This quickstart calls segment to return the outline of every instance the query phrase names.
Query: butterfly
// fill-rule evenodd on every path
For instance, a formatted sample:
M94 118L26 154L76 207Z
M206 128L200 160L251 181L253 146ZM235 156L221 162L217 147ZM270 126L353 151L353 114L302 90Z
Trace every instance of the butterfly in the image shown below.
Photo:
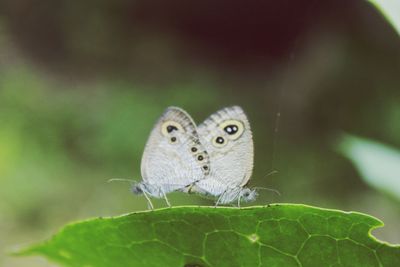
M252 174L254 149L251 129L246 115L241 107L235 106L221 109L213 114L197 127L195 123L188 113L179 107L168 107L156 123L151 132L143 153L141 164L142 181L134 184L132 191L136 194L143 194L148 201L150 207L154 208L149 197L164 198L169 207L169 202L166 195L171 192L178 191L217 197L216 205L221 204L227 204L237 200L239 206L241 200L248 201L254 200L257 195L256 191L246 187Z

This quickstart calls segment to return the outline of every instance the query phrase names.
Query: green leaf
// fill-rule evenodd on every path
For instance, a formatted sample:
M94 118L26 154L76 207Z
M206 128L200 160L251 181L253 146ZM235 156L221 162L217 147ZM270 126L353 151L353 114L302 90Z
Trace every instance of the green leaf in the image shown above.
M130 214L112 218L99 218L68 225L48 241L31 247L19 253L23 255L40 254L66 266L78 267L159 266L171 267L208 266L228 267L241 266L334 266L400 266L400 247L386 244L377 240L369 234L372 229L382 226L382 222L370 216L354 212L347 212L317 208L303 205L285 204L275 204L263 207L237 208L218 207L177 207Z
M339 143L338 147L341 154L350 159L360 173L363 180L371 186L381 191L383 191L391 195L400 200L400 151L383 144L367 139L350 135L343 135Z
M385 17L392 25L397 31L400 36L400 1L398 0L369 0L369 2L373 3L376 7Z

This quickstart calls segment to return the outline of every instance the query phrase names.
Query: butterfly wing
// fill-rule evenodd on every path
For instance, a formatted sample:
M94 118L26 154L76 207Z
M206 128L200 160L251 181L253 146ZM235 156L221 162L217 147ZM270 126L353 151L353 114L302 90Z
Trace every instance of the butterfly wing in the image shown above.
M175 107L168 107L155 125L146 144L141 163L141 171L143 182L147 187L147 192L154 196L161 197L165 193L180 189L203 178L210 172L209 159L208 155L200 141L196 126L191 117L182 109Z
M198 128L198 132L202 142L207 150L210 160L210 172L205 179L198 182L195 189L199 192L218 196L227 192L239 192L242 187L246 185L251 176L253 168L253 159L254 149L252 135L249 122L246 115L240 106L233 106L218 111L205 120ZM232 195L228 200L236 198Z

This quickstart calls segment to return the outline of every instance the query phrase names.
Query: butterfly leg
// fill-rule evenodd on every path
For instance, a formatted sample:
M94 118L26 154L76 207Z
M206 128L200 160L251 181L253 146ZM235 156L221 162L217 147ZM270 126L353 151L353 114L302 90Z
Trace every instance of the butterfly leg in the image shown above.
M214 206L216 208L219 204L220 200L222 196L222 193L221 195L217 200Z
M171 207L171 205L163 189L161 188L160 188L164 198L168 207Z
M237 207L240 208L241 208L240 204L241 200L241 194L239 194L238 198Z
M148 209L154 210L154 207L151 201L146 192L146 191L143 190L143 193L147 201L148 207Z
M164 200L165 198L166 204L169 206L167 207L172 207L167 197L166 196L165 194L164 196Z
M226 189L218 198L214 206L215 207L217 207L226 193L227 191Z

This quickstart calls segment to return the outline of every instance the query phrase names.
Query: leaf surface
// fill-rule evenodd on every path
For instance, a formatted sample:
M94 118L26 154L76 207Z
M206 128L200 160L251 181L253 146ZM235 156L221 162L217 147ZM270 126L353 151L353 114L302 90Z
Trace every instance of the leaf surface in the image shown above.
M35 245L19 253L23 255L40 254L65 266L78 267L86 267L169 266L173 267L228 266L286 266L400 266L400 247L386 244L377 240L368 233L373 229L382 226L382 222L370 216L358 213L324 209L292 204L275 204L263 207L259 206L247 208L177 207L144 212L139 212L112 218L98 218L68 225L48 241Z

